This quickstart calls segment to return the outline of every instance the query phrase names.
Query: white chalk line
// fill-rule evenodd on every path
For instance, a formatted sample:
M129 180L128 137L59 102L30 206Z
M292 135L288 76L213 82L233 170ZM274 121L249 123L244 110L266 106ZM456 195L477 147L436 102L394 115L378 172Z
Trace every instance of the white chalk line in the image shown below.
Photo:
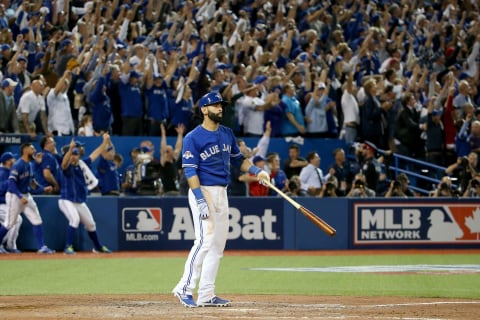
M438 301L434 302L422 302L402 303L387 304L367 305L362 305L359 307L392 307L411 306L432 305L436 305L443 304L441 305L450 304L480 304L480 301Z

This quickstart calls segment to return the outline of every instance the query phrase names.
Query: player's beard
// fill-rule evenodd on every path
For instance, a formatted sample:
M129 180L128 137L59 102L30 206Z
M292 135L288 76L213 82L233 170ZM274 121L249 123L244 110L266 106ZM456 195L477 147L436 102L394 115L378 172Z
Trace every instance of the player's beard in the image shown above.
M219 123L223 120L223 112L221 111L217 113L214 113L210 111L208 111L208 115L209 119L210 119L214 122L218 124Z

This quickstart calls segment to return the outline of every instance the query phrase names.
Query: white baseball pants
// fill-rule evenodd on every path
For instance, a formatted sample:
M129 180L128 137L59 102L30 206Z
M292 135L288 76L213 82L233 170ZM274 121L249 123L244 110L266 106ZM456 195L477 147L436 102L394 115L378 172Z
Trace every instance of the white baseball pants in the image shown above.
M5 244L7 249L17 249L16 241L18 237L20 228L23 221L23 220L19 214L17 217L16 223L12 226L14 227L10 228L6 236L3 241L3 244ZM0 223L6 225L7 208L6 204L0 204Z
M28 200L27 204L22 204L21 200L14 193L6 192L6 200L7 214L5 220L5 226L7 229L11 229L17 221L19 215L23 212L23 213L33 226L42 225L42 220L37 205L34 200L32 196L28 193L22 195Z
M194 223L195 233L195 240L185 264L184 272L180 281L173 291L185 294L192 294L198 280L200 279L198 291L198 296L197 301L202 302L208 301L215 296L215 281L219 266L220 260L223 256L229 229L229 217L227 191L227 187L217 186L201 186L202 192L208 204L209 210L209 218L202 220L199 216L199 212L196 199L192 191L189 190L188 197Z
M60 210L63 212L68 221L70 226L74 228L78 228L80 222L82 223L87 231L91 232L96 230L96 225L91 212L86 204L87 203L76 203L69 200L59 199L58 202Z

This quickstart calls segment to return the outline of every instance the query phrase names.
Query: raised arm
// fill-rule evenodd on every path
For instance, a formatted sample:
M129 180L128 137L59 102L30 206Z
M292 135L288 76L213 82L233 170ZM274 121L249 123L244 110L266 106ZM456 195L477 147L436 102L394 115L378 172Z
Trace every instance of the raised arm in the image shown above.
M108 133L104 133L102 137L103 137L103 141L102 142L89 156L89 157L93 163L100 155L101 155L104 149L106 149L110 142L110 137Z

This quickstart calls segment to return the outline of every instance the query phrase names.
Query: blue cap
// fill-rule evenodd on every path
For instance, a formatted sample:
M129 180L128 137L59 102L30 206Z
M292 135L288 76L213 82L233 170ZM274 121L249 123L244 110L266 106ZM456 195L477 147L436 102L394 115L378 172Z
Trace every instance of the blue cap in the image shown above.
M259 84L267 80L267 77L264 75L260 75L256 77L253 82L255 84Z
M210 92L201 97L199 101L199 107L201 108L206 106L213 105L219 103L223 104L222 105L226 104L221 95L219 92Z
M38 62L45 56L45 53L43 52L38 52L35 56L35 61Z
M17 61L22 61L27 62L27 58L25 56L21 55L19 55L17 59Z
M233 66L230 64L223 63L219 63L218 65L217 63L217 68L223 70L227 69L231 69Z
M75 155L79 155L79 149L78 148L74 148L72 151L72 154Z
M143 153L152 152L153 150L154 149L147 146L143 146L142 148L141 146L141 150Z
M4 163L11 159L17 158L17 155L14 154L10 152L6 152L2 154L0 158L0 162L3 163Z
M307 60L308 56L308 53L307 52L303 52L301 53L297 56L297 60L298 58L299 60L305 62L303 61Z
M431 113L432 117L433 116L441 115L442 114L442 110L438 109L433 109Z
M133 69L130 73L130 78L140 78L142 75L138 72L134 70Z
M147 38L146 36L142 35L140 36L139 36L135 39L134 43L136 44L140 44L144 42Z
M16 87L18 83L18 82L15 81L9 78L5 78L1 83L1 87L4 88L11 86Z
M5 51L11 49L11 46L8 44L4 44L0 46L1 50L1 51Z
M260 155L255 155L257 156L253 157L252 161L254 164L260 161L264 161L268 160L264 157Z
M470 78L472 77L468 74L469 73L463 72L459 75L458 79L461 80L469 78Z
M189 37L190 42L192 40L196 40L200 39L200 36L196 34L191 34Z
M64 39L61 43L61 45L60 45L62 49L69 45L73 43L72 40L68 39Z

